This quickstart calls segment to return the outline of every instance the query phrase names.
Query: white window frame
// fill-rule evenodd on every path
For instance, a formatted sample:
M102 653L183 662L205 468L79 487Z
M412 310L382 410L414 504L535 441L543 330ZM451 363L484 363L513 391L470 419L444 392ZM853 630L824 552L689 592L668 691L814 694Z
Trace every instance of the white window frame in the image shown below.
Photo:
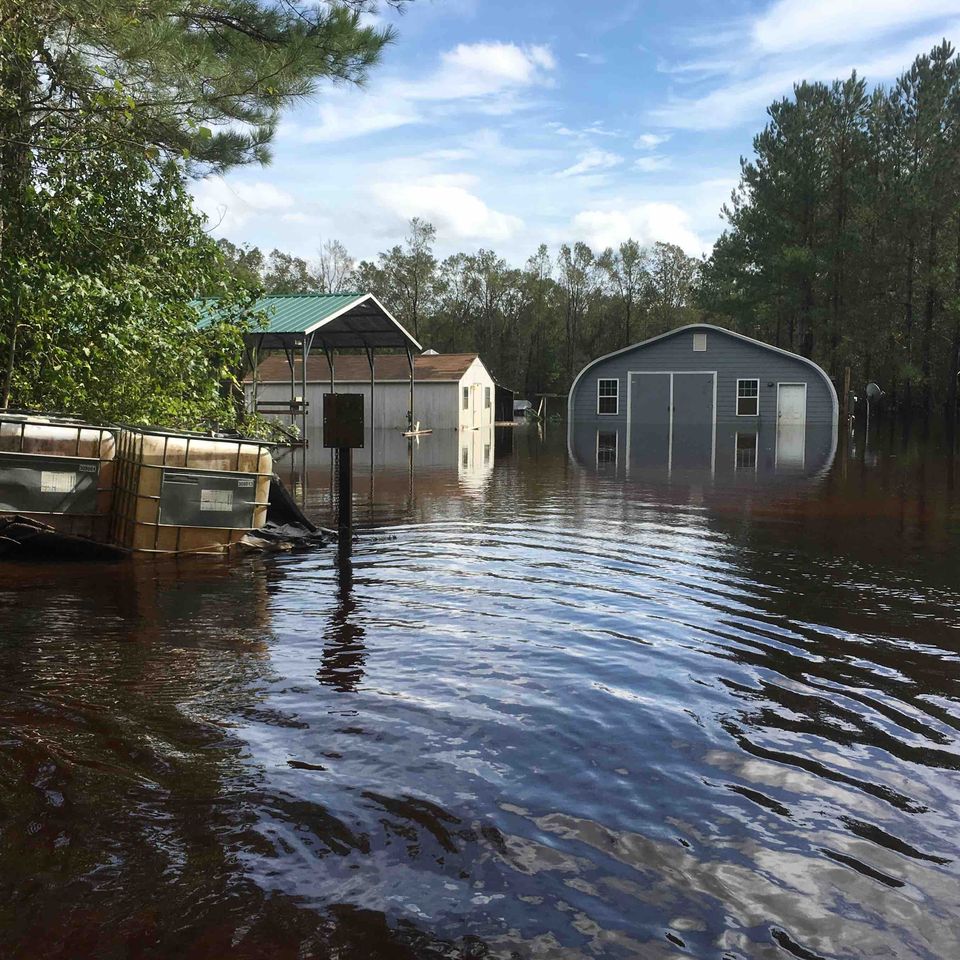
M619 433L616 429L610 430L606 429L602 430L598 429L596 432L595 457L595 462L597 466L610 466L610 462L601 463L599 459L600 445L600 434L613 434L614 440L613 450L614 454L614 459L612 464L615 468L619 463Z
M738 378L736 382L735 407L735 413L737 417L750 417L752 418L760 416L760 378ZM757 387L756 397L741 397L739 392L741 383L755 383ZM740 413L739 404L741 399L747 400L756 399L756 409L755 413Z
M491 388L488 386L484 386L484 409L489 410L491 407Z
M693 352L707 352L707 333L704 331L696 331L693 333L692 344ZM703 344L700 346L697 344Z
M620 382L619 378L606 377L597 379L597 402L596 411L598 416L619 416L619 392ZM616 393L612 395L604 395L602 399L615 399L616 403L616 409L612 412L601 412L600 407L601 396L600 389L601 383L610 383L612 382L616 384Z
M470 390L469 386L462 386L462 411L468 411L470 407Z
M759 460L759 434L751 431L741 435L745 436L752 436L754 440L754 462L752 472L757 473ZM739 438L741 434L738 430L734 437L734 471L739 472L744 469L740 465L738 460L739 446Z

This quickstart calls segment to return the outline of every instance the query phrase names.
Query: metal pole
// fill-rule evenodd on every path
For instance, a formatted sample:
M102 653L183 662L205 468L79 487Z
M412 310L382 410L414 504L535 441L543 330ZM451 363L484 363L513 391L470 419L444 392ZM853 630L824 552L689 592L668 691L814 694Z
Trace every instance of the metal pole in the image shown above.
M370 459L371 481L371 506L372 504L373 490L372 486L373 484L375 423L375 369L374 348L368 347L365 348L370 370Z
M412 432L415 428L415 384L414 361L412 352L408 344L406 348L410 374L410 393L409 428Z
M375 425L374 399L375 395L375 364L373 352L373 348L367 346L365 349L370 370L370 427L372 432Z
M253 348L252 355L253 377L253 388L252 392L253 408L253 412L257 412L258 402L259 380L259 354L260 344L262 341L262 336Z
M301 441L305 448L307 441L307 420L306 409L307 387L307 364L310 347L307 337L305 335L302 344L302 359L301 382L302 391L301 402Z
M335 393L335 366L332 351L328 345L324 343L323 350L328 363L330 391L331 395ZM335 449L331 448L330 455L330 495L332 500L334 493L334 488L336 481L335 475L337 471L338 456Z
M335 368L333 356L331 349L328 346L324 345L324 353L328 363L329 371L330 393L335 393Z
M288 364L290 375L290 407L291 425L295 424L296 375L295 372L295 356L294 352L288 344L284 343L283 348Z

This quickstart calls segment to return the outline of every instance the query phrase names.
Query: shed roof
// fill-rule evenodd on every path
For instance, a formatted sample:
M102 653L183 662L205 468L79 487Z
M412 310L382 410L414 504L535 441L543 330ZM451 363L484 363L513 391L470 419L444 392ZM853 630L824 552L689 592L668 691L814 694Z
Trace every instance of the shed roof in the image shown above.
M308 293L300 294L273 294L262 297L252 307L268 317L267 327L246 334L247 342L261 349L289 348L312 336L314 345L333 350L364 347L412 349L419 351L421 346L372 293L351 292L335 294ZM212 298L198 302L203 316L200 322L201 328L216 319L218 299Z
M445 354L423 355L414 357L414 377L417 382L458 382L478 357L476 353ZM347 354L334 357L335 382L341 383L360 382L370 382L370 369L366 355ZM374 356L376 381L404 381L409 379L409 365L405 355L379 355ZM271 356L262 361L259 367L259 379L261 383L277 382L290 383L290 368L285 356ZM310 355L307 365L307 382L329 382L330 372L326 358L321 355ZM302 376L302 360L298 357L294 357L295 377L299 381ZM252 375L248 375L247 382L252 381Z

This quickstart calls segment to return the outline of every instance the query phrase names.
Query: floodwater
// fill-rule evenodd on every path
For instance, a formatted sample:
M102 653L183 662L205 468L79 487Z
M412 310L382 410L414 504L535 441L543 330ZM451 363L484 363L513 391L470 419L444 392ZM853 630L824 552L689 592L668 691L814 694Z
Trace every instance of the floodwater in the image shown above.
M730 458L704 471L632 470L601 436L568 446L562 425L489 434L429 436L412 445L386 434L355 456L357 537L351 564L339 568L331 551L219 560L0 567L0 957L7 958L600 958L955 958L960 956L960 508L949 459L938 444L888 433L829 462L782 470L733 441ZM318 519L329 520L329 454L315 446L282 459L279 471Z

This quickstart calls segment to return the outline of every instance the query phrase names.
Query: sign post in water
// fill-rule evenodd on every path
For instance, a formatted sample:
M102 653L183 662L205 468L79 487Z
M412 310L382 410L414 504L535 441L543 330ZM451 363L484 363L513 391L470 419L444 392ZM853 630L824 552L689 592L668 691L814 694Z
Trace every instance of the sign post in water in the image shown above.
M323 397L323 447L336 450L337 497L339 549L342 557L350 554L352 536L352 449L361 449L364 445L364 399L362 394L325 393Z

